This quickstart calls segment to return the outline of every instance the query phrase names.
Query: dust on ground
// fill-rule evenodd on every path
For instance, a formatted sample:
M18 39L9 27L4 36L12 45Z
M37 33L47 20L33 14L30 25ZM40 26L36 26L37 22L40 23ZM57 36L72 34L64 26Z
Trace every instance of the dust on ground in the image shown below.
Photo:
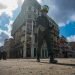
M67 58L69 59L65 58L67 59L58 59L57 58L58 62L57 64L51 64L47 62L50 60L46 59L41 59L41 62L40 63L36 62L36 59L14 59L0 60L0 75L75 75L75 59Z

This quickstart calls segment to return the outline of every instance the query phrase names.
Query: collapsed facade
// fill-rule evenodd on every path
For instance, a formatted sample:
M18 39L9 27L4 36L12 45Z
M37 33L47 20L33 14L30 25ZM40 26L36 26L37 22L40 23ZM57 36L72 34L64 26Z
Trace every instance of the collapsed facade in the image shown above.
M37 43L37 33L35 29L36 25L36 18L41 15L40 8L41 10L41 5L35 0L25 0L22 6L22 7L21 11L16 19L13 24L12 35L14 39L14 42L13 51L11 55L11 57L20 58L35 58L36 57ZM50 17L49 19L52 25L54 25L54 28L51 32L52 37L53 35L53 39L54 41L53 42L55 51L56 50L58 50L58 45L59 31L58 26ZM48 57L48 54L45 42L44 43L41 50L41 58L45 58Z

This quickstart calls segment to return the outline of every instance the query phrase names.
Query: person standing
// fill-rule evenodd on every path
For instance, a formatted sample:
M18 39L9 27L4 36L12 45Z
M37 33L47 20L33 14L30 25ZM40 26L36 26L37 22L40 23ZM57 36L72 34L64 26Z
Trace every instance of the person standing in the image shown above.
M49 10L49 7L46 5L44 5L41 9L41 16L38 16L37 20L36 21L37 35L37 40L38 44L37 51L37 62L40 62L40 57L41 49L43 42L43 40L45 40L47 45L48 53L49 58L50 56L49 60L50 58L49 63L57 63L57 60L54 60L54 56L53 47L53 43L51 39L52 37L50 33L51 33L51 31L53 28L54 27L49 21L47 14Z

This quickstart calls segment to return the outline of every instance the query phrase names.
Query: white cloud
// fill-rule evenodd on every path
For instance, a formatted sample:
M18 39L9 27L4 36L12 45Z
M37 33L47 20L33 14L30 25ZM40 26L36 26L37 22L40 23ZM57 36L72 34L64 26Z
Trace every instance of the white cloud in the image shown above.
M2 31L0 28L0 33L1 35Z
M0 4L5 5L7 7L3 9L0 9L0 16L4 11L8 16L13 17L13 10L16 10L16 8L22 5L23 1L24 0L0 0Z
M42 0L36 0L40 3L42 3Z
M9 38L12 38L11 34L12 26L13 21L10 20L10 23L5 25L8 29L9 30L1 30L0 28L0 35L2 32L9 36Z
M0 46L3 46L4 42L2 42L1 41Z
M75 21L75 14L71 16L71 20L74 21Z
M65 24L64 22L62 23L58 23L59 28L60 27L63 27L67 25L71 22L69 19L68 22L67 20Z
M11 34L12 26L13 21L10 21L10 23L5 25L8 29L9 30L1 30L0 28L0 34L3 33L9 37L10 38L12 38ZM4 41L1 41L0 44L0 46L3 46L4 45ZM0 36L0 39L4 38Z
M5 1L1 0L0 1L0 3L6 6L6 8L1 10L0 9L0 14L2 14L4 12L11 17L12 17L12 11L16 9L18 7L17 2L17 0L3 0Z
M12 39L11 33L13 21L10 21L9 26L8 24L4 25L8 28L8 31L4 31L4 33L8 35L10 39L11 37Z
M67 24L63 23L59 23L58 26L61 27L65 26Z
M67 37L67 40L70 42L74 42L75 40L75 35L71 35L73 36Z

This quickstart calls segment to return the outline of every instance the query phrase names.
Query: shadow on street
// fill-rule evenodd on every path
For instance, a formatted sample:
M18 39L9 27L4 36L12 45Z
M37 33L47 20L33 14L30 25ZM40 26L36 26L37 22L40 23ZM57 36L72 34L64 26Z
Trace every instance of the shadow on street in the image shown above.
M71 64L63 63L56 63L56 65L61 65L68 66L75 67L75 64ZM53 63L44 62L41 62L39 63L51 64Z

